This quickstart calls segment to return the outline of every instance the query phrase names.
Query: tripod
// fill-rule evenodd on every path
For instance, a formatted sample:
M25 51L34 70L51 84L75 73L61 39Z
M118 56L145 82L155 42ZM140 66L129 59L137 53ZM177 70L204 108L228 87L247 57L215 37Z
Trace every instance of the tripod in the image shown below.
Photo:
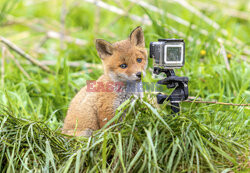
M157 95L157 102L158 104L162 104L165 100L170 101L171 108L174 113L179 113L180 109L180 107L179 102L180 102L187 99L188 97L188 77L180 77L176 76L174 70L172 69L162 69L158 67L154 67L154 73L158 75L161 73L165 73L167 77L164 79L158 81L157 83L162 85L166 85L168 89L173 88L175 88L171 95L166 95L159 93Z

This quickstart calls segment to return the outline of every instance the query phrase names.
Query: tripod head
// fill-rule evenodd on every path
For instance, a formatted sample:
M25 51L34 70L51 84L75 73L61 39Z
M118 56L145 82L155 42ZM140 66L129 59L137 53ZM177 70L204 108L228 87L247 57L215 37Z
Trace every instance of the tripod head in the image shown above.
M173 88L175 88L173 92L169 96L162 94L161 93L157 94L157 102L158 104L162 104L166 99L169 101L170 101L172 111L177 114L180 110L179 103L180 102L187 99L188 97L188 77L180 77L176 76L174 70L172 69L163 69L158 67L154 67L154 71L153 73L158 75L161 73L165 73L167 77L164 79L158 81L157 83L162 85L166 85L168 89Z

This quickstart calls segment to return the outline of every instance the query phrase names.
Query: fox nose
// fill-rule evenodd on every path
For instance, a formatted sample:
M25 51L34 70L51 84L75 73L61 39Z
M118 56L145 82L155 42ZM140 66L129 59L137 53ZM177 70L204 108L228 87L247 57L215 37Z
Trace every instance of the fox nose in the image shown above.
M141 79L141 74L142 76L141 72L137 72L139 73L136 73L136 76Z

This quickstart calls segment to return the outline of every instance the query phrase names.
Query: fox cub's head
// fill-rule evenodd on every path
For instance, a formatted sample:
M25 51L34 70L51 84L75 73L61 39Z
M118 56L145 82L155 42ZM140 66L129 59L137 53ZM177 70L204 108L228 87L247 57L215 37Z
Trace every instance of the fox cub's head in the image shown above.
M98 54L102 60L104 68L105 75L109 75L110 78L114 81L124 81L122 82L131 81L140 81L143 74L145 74L145 70L147 66L147 52L145 48L144 36L143 31L141 27L138 27L132 31L129 38L112 44L102 39L96 39L96 47Z

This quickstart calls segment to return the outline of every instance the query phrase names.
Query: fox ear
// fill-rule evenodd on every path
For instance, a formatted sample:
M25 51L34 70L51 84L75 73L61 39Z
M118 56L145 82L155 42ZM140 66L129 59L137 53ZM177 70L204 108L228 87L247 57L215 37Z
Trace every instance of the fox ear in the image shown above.
M102 39L96 39L96 47L98 54L101 59L103 59L108 56L111 56L113 53L113 45L110 43Z
M144 49L145 45L144 38L144 34L142 28L139 26L133 30L130 35L130 40L133 45L139 47L143 47Z

